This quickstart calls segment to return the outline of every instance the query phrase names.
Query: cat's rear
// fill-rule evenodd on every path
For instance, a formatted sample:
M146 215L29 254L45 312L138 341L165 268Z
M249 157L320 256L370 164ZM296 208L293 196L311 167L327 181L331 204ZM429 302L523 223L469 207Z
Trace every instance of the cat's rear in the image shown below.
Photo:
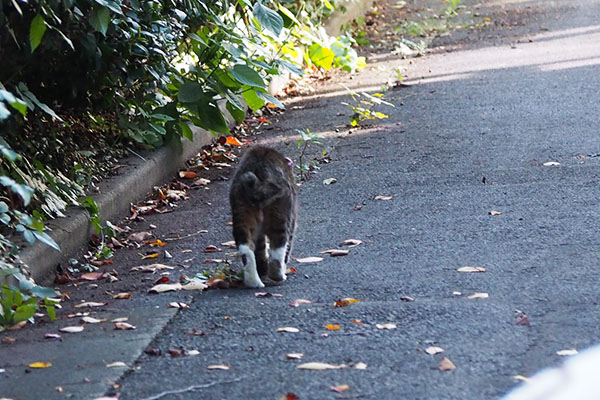
M267 275L275 281L282 281L286 279L285 273L296 225L297 211L297 191L291 162L274 149L262 146L254 146L248 150L242 158L233 178L230 191L230 200L233 224L233 235L244 266L244 281L247 287L265 287L259 276ZM266 242L268 238L270 250L267 255Z

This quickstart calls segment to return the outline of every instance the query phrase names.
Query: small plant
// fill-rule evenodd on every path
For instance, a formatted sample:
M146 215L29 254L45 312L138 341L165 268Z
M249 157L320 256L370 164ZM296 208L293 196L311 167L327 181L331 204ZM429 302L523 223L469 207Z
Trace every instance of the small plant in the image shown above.
M323 138L320 135L313 133L307 128L306 131L301 130L297 130L301 137L301 138L297 143L297 145L300 150L300 154L298 158L298 166L300 175L299 176L301 181L306 180L309 172L314 168L314 163L305 163L305 158L306 152L309 146L314 145L322 146L324 144L319 140Z
M445 0L445 2L449 4L448 5L445 9L443 9L444 12L447 17L454 17L458 15L458 10L465 7L465 6L461 5L462 0Z
M383 119L389 118L388 115L381 112L375 111L372 108L377 105L385 105L393 107L395 106L391 103L387 102L383 100L383 93L377 93L370 95L364 92L362 93L357 93L347 89L354 103L342 103L350 108L353 113L350 118L352 128L353 127L357 126L362 122L366 120Z

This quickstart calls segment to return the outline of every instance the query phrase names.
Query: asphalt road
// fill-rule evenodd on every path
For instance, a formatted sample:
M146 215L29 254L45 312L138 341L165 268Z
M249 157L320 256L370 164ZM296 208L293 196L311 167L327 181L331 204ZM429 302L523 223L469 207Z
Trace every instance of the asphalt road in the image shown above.
M91 378L120 399L278 399L290 392L300 399L370 398L375 399L497 399L519 383L514 376L526 376L565 359L555 352L567 349L581 350L599 342L600 310L597 284L599 171L600 59L600 1L494 1L484 11L509 10L527 15L518 26L482 35L477 42L457 42L457 49L407 61L384 55L361 74L343 84L356 90L377 90L392 76L394 66L405 67L406 85L388 90L383 98L396 106L379 108L391 117L348 131L348 97L339 82L330 83L313 96L288 101L286 113L276 118L256 141L275 146L291 158L298 158L296 129L307 129L325 136L324 147L332 159L300 187L300 216L293 257L323 256L318 252L337 247L345 239L363 240L344 257L328 257L315 264L290 263L298 271L282 284L264 289L282 297L256 297L254 289L210 290L194 294L189 308L168 319L161 310L173 299L191 302L190 294L145 295L148 284L140 282L135 302L114 305L110 315L135 314L135 324L154 339L146 348L162 350L160 356L128 352L126 344L136 345L128 332L109 335L125 346L116 353L109 341L93 336L96 346L77 347L77 336L65 338L62 350L77 349L78 354L106 352L105 362L126 361L131 369L110 388L116 377ZM228 182L215 180L208 190L198 190L173 213L151 216L133 229L140 230L152 223L164 238L176 232L184 236L205 228L209 232L178 241L169 248L175 265L194 254L195 260L185 274L192 275L205 269L203 248L229 240ZM114 262L126 271L140 258L132 251L116 255ZM65 386L64 392L45 392L44 398L94 398L88 390L75 395ZM330 370L303 370L296 367L313 361L344 367ZM25 399L7 380L1 380L0 395ZM198 354L171 358L167 349L198 350ZM36 385L35 372L18 376L19 385ZM344 307L333 307L342 297L359 300ZM443 372L439 367L445 356L456 368ZM485 272L457 272L464 266L485 267ZM430 356L425 350L434 345L444 352ZM287 360L287 353L304 353L301 360ZM312 301L292 308L290 302L302 298ZM516 324L518 316L526 314L530 324ZM299 332L277 332L281 327L296 327ZM331 389L338 385L349 385L341 394ZM475 293L487 293L487 298L468 298ZM327 324L339 324L340 330L327 330ZM39 383L53 388L61 382ZM336 183L324 185L327 178L336 178ZM208 369L221 364L229 369Z

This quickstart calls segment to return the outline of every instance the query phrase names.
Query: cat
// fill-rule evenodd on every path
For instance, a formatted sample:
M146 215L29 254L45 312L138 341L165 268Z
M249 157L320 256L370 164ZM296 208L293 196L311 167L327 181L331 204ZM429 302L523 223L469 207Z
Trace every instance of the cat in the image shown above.
M266 275L274 281L284 281L286 277L286 265L289 259L293 238L296 228L298 201L292 161L272 148L256 145L247 150L240 162L233 177L230 190L230 202L233 226L233 236L244 267L244 282L247 287L256 288L265 287L260 277ZM270 247L270 257L267 253L267 239Z

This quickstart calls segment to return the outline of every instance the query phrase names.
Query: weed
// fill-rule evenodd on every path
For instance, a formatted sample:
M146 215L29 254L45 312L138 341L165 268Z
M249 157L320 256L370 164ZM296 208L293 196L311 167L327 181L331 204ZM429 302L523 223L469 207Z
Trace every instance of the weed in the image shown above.
M297 130L301 137L301 138L297 143L297 145L300 150L300 154L298 158L299 177L301 181L306 180L309 172L315 168L314 162L307 163L305 160L306 152L309 146L314 145L322 146L324 144L319 140L323 137L315 133L311 133L307 127L306 131L301 130Z

